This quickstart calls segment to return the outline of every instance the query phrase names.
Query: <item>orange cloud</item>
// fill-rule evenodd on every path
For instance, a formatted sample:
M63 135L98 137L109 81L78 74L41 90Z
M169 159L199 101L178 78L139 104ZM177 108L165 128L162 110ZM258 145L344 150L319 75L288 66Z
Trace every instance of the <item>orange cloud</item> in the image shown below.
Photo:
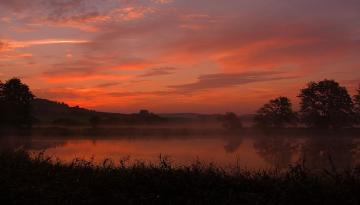
M0 1L2 11L0 15L1 37L8 40L0 40L0 56L2 77L22 75L38 89L50 91L45 96L57 98L73 104L110 111L126 111L144 107L158 111L223 111L227 110L242 111L253 110L267 100L278 95L286 95L295 100L298 91L307 81L325 78L335 78L349 86L357 85L355 75L359 66L360 41L358 27L355 22L360 19L358 2L354 1L343 4L321 0L315 2L310 0L294 1L290 4L279 1L270 7L259 0L229 1L188 0L178 1L160 0L130 1L106 0L53 1L33 0ZM26 33L18 32L13 27L31 28L31 32ZM41 40L14 41L10 39L29 39L37 35ZM69 53L69 48L57 44L75 45Z
M120 64L109 67L114 70L141 70L147 68L148 68L155 65L154 62L148 61L149 60L137 59L125 59L120 61Z
M20 48L32 46L41 45L58 44L78 44L89 43L89 41L85 40L70 40L52 39L46 39L42 40L26 41L18 41L10 42L10 45L14 48Z
M103 79L110 80L119 80L117 81L127 80L133 77L132 75L124 75L104 74L99 74L79 75L73 75L70 74L66 75L52 75L54 76L48 75L44 75L41 77L49 83L55 83L78 82L90 81L101 80L105 80Z

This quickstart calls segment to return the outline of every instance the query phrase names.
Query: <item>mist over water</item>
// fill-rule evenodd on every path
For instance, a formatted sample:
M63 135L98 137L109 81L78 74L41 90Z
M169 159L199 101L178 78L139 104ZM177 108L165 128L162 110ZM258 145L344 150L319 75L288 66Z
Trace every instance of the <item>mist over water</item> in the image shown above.
M141 136L96 138L97 137L50 137L38 136L26 137L4 136L0 138L0 149L24 149L36 155L42 152L47 156L51 157L55 160L61 160L62 162L69 163L76 159L90 160L97 164L101 165L105 159L111 159L115 165L119 164L120 160L125 160L129 163L135 163L141 161L148 163L158 163L160 157L167 157L173 164L178 166L190 164L199 161L206 163L212 163L225 168L233 166L239 166L250 170L269 169L285 169L290 165L297 163L304 163L307 168L314 169L347 169L359 164L359 146L360 140L352 136L333 136L327 137L321 136L317 137L299 136L224 136L207 137L203 136L178 136L156 137Z

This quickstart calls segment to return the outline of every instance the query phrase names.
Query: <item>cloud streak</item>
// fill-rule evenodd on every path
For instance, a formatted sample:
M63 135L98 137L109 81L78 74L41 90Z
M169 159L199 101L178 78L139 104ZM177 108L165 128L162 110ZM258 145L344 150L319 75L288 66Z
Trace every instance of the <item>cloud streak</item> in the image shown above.
M30 1L24 0L2 0L0 3L5 8L5 11L11 11L10 15L16 19L26 24L36 24L49 25L63 27L70 27L88 31L98 31L98 24L114 22L125 22L143 18L147 15L153 13L157 6L171 3L171 0L157 0L135 1L103 0L50 0L34 0Z
M148 77L161 76L174 74L174 72L172 71L176 70L176 68L170 67L163 67L161 68L154 68L150 70L149 70L143 74L142 74L138 76L143 78Z
M71 39L43 39L41 40L19 41L11 40L4 40L0 41L0 51L3 51L14 50L18 48L24 48L34 46L48 45L65 44L83 44L91 42L87 40Z
M119 108L124 110L145 105L162 110L176 111L185 107L204 110L227 110L230 105L240 104L252 108L257 107L263 103L265 97L288 96L296 99L296 91L308 81L329 78L338 79L341 83L358 84L352 80L360 65L360 29L360 5L358 0L349 0L342 2L335 0L272 0L266 3L262 0L195 0L6 0L0 0L0 57L2 78L9 78L13 76L24 76L31 87L45 91L44 96L54 97L82 105L98 106L102 109ZM45 93L47 89L55 94ZM336 74L340 69L343 74Z
M246 84L259 82L263 82L279 80L293 78L295 77L288 77L282 76L283 72L267 71L250 71L252 72L236 73L225 73L209 74L200 76L196 82L192 83L168 86L178 91L192 92L201 90L205 90L230 87Z

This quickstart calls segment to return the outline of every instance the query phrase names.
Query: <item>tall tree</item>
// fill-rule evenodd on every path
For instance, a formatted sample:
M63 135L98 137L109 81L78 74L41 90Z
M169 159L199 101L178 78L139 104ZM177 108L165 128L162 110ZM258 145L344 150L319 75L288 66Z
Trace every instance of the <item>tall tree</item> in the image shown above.
M325 79L325 80L318 82L310 82L306 88L302 89L299 96L301 100L300 115L302 120L306 125L310 127L321 128L336 128L349 127L353 125L355 121L354 117L355 117L353 110L353 103L351 98L346 88L341 86L337 82L333 80L329 80Z
M257 113L254 119L255 123L255 125L259 127L271 128L279 128L290 125L295 125L297 120L296 114L293 112L292 108L292 104L290 100L286 97L279 97L277 98L272 100L257 111Z
M0 120L2 124L7 124L19 126L31 126L32 119L31 114L31 102L34 98L34 96L27 85L23 84L20 79L16 78L12 78L4 83L0 83L0 104L1 118Z

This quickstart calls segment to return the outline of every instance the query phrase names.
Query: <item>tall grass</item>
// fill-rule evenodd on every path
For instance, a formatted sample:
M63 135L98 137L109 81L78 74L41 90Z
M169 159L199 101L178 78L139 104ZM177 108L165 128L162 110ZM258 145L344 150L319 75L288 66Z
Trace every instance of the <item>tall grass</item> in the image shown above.
M334 170L324 170L320 172L312 172L303 165L291 166L287 171L261 171L251 172L237 167L229 172L213 165L205 165L199 162L186 166L173 166L167 158L161 157L158 164L149 164L140 162L129 164L123 158L117 167L109 159L101 165L96 165L91 162L78 159L69 164L65 164L47 157L41 154L35 157L31 157L24 151L0 152L0 201L15 204L160 204L307 204L360 204L360 168L356 168L339 173Z

